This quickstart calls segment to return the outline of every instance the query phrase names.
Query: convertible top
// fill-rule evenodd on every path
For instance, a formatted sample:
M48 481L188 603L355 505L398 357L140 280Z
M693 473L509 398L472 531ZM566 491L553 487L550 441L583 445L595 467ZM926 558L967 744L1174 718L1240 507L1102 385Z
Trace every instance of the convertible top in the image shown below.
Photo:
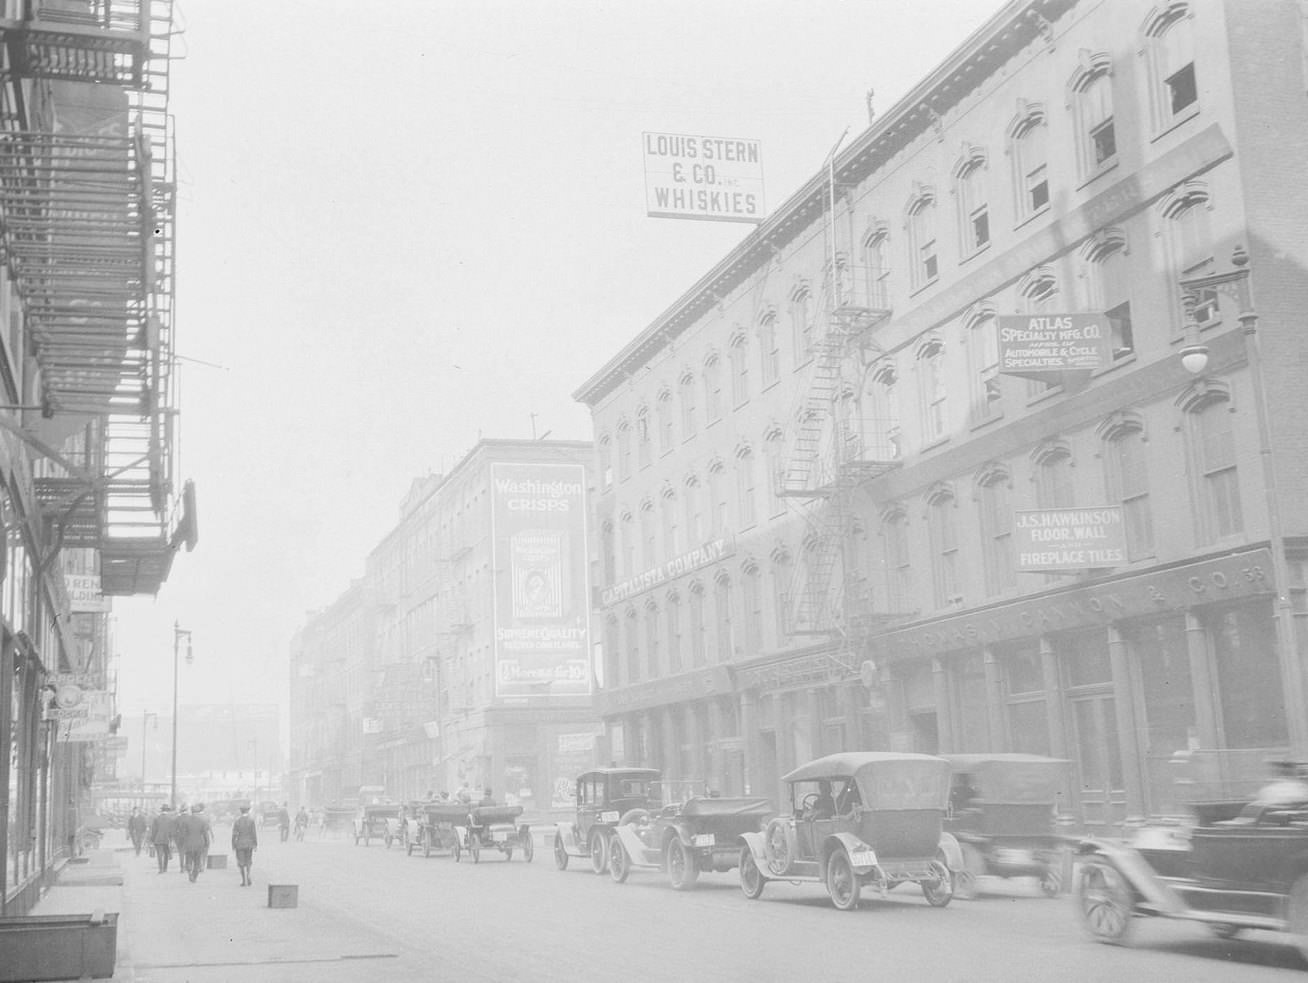
M786 782L810 781L826 778L851 778L864 769L874 770L879 766L900 763L919 762L924 767L931 767L931 762L943 769L948 769L948 762L941 757L912 753L878 752L841 752L822 757L801 766L783 777Z
M771 802L763 798L741 797L697 797L688 800L680 810L682 816L691 817L732 816L761 816L770 815L773 811Z

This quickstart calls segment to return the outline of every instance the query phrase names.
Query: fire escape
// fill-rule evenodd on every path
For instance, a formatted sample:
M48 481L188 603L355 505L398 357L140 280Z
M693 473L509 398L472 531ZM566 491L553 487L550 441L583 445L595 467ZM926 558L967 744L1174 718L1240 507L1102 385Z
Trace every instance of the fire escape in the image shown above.
M859 404L842 373L842 367L866 351L876 351L872 333L891 316L881 281L863 269L848 265L839 253L828 263L816 314L813 350L806 387L802 390L793 418L796 428L788 460L779 479L779 494L804 502L803 514L809 529L791 590L789 633L841 639L841 667L853 673L849 649L866 621L863 599L854 596L844 564L846 546L853 529L853 495L860 484L899 466L898 453L887 431L887 422L858 415Z
M7 341L36 362L37 370L23 385L22 424L0 415L0 423L44 457L34 465L34 491L55 546L99 550L102 591L112 595L156 593L167 577L178 545L195 545L193 487L179 488L175 475L176 431L173 325L175 180L172 123L168 110L168 76L172 27L172 0L23 0L5 5L18 13L0 20L4 113L0 139L0 244L7 273L20 299L24 324L8 326Z

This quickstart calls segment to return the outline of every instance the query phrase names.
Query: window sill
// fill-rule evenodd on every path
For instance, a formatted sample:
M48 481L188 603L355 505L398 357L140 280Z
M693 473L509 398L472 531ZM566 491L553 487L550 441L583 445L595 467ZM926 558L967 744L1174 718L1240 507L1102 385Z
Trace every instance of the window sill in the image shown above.
M1003 410L1001 408L983 417L975 417L969 425L969 429L973 432L979 431L1002 422L1004 418Z
M950 439L950 435L943 435L924 443L919 452L924 454L949 443Z
M798 372L807 367L813 360L813 354L811 349L795 359L794 371Z
M1196 103L1168 121L1150 138L1150 142L1157 142L1195 118L1200 115L1200 105Z
M777 378L770 381L764 384L761 389L761 393L765 393L778 385L781 379Z
M1033 406L1057 396L1062 395L1064 391L1064 387L1060 383L1032 396L1028 397L1027 402L1027 406Z
M1015 231L1019 230L1050 212L1050 205L1046 204L1039 209L1023 216L1020 216L1014 227Z
M971 251L960 257L959 264L961 266L966 264L975 258L984 254L990 250L993 240L988 240L987 242L976 247Z
M1097 370L1092 373L1092 379L1097 379L1110 374L1126 366L1135 363L1138 359L1138 355L1134 349L1129 353L1113 359L1111 363Z
M910 298L915 297L936 284L939 280L939 273L936 276L913 288L910 292Z
M1097 166L1080 184L1076 186L1076 191L1081 191L1097 181L1102 177L1114 171L1118 168L1120 160L1118 156L1115 155Z

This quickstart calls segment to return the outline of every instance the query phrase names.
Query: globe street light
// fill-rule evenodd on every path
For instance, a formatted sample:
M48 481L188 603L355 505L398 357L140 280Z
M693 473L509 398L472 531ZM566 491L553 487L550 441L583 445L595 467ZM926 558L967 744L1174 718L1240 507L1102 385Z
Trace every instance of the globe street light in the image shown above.
M189 666L193 661L193 655L191 643L191 631L180 628L178 622L174 623L174 649L172 719L171 780L170 804L175 811L177 804L177 767L178 727L178 661L180 640L184 636L187 642L186 660Z

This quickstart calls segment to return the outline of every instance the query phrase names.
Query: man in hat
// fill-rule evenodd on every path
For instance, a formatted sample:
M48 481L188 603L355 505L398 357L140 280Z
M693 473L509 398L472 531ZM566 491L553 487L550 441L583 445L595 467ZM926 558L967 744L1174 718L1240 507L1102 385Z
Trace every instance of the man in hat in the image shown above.
M242 886L247 886L252 883L250 871L252 864L252 854L258 843L257 826L250 814L250 805L241 805L240 816L234 821L232 831L232 846L242 878Z
M139 808L134 806L128 820L128 832L137 856L141 853L147 830L147 823L145 817L141 812Z
M163 804L158 814L153 817L150 830L150 839L154 846L155 854L158 864L158 873L163 873L167 870L171 854L171 844L173 836L175 822L171 807L167 804Z
M195 882L204 865L204 858L211 840L211 828L207 818L203 814L203 806L197 802L192 808L190 814L180 818L179 823L184 865L191 881Z

